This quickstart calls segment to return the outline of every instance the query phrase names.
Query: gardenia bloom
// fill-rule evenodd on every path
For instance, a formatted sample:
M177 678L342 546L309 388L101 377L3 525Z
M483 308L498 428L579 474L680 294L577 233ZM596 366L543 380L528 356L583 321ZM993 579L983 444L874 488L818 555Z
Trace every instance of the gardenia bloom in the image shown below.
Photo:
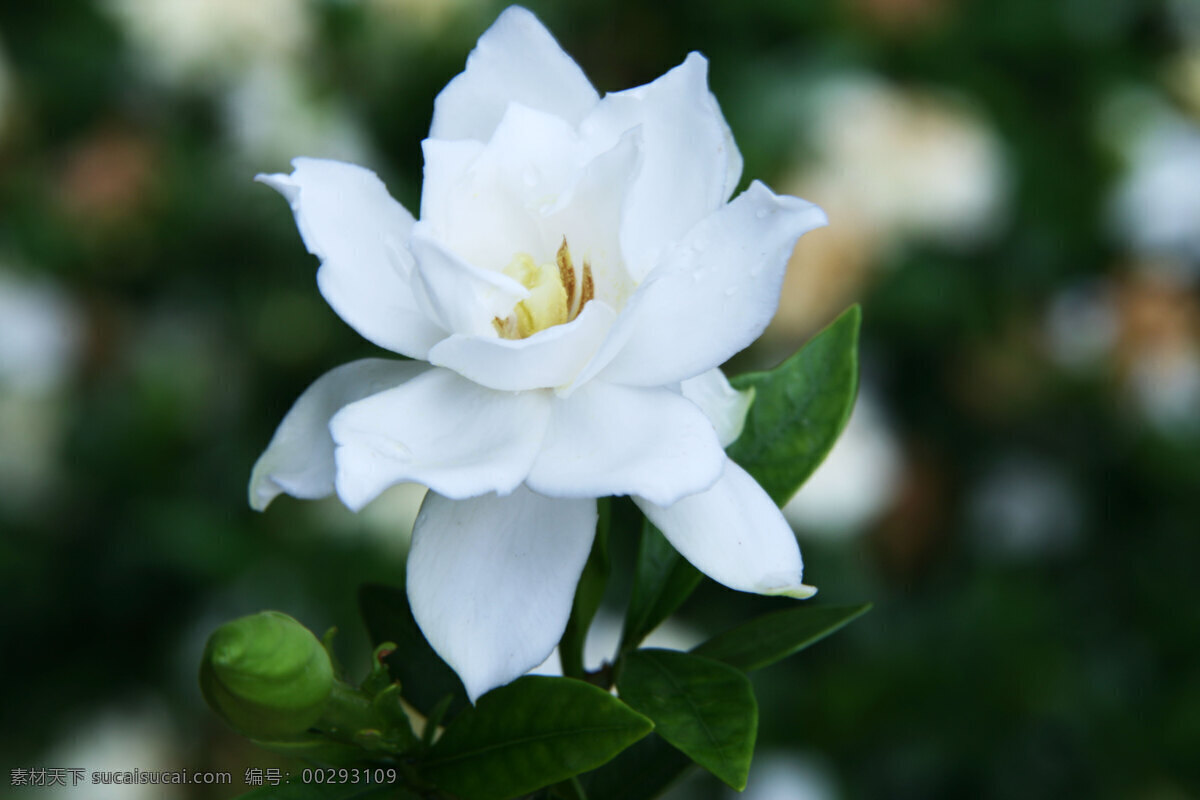
M790 527L764 490L722 451L740 432L749 400L732 389L716 367L758 337L774 312L787 259L798 236L826 221L820 209L796 198L777 196L759 182L730 202L743 163L707 83L705 58L697 54L649 85L601 97L530 11L510 7L481 38L465 69L437 96L430 136L424 142L424 185L418 222L390 196L373 172L345 163L297 158L293 174L259 176L289 200L306 246L321 259L317 285L336 312L367 339L412 361L361 360L324 375L300 397L253 470L250 503L261 510L280 492L311 499L335 492L354 511L397 482L418 482L431 488L415 523L406 585L414 616L434 649L457 671L472 699L525 673L548 657L561 635L595 533L598 497L628 494L683 555L713 579L737 590L804 597L815 591L801 582L802 560Z
M1185 279L1195 279L1200 273L1200 128L1189 119L1155 104L1154 100L1147 100L1141 125L1126 145L1128 170L1118 185L1111 204L1113 224L1118 234L1138 253L1144 256L1178 261L1177 269ZM1116 109L1121 109L1120 98L1112 103Z

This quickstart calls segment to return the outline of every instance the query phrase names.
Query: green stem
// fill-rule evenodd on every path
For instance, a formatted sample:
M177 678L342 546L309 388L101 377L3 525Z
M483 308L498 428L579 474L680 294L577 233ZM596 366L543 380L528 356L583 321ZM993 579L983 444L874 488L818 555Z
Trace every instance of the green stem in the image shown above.
M357 732L367 729L382 730L386 727L386 723L373 706L371 701L364 693L340 680L335 680L331 694L321 718L315 727L334 738L353 743Z

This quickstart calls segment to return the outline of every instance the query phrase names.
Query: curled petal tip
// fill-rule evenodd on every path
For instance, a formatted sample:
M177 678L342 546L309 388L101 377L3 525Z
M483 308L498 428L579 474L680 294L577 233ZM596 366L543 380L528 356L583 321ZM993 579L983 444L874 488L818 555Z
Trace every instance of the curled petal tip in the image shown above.
M773 595L784 596L802 600L813 597L818 591L816 587L805 584L796 584L771 590L763 593Z
M298 487L288 485L286 480L282 483L278 481L274 475L256 472L253 476L249 487L248 498L251 509L257 512L264 512L280 494L295 492L295 496L306 498L308 494Z
M248 487L248 499L250 507L254 510L260 512L264 511L272 501L279 494L279 488L262 464L262 457L254 467Z
M299 194L300 189L299 184L294 181L291 176L280 173L271 174L265 173L258 173L253 180L264 184L275 190L287 199L290 204L294 204Z
M829 220L827 213L820 207L808 201L802 201L800 201L806 204L805 212L808 216L810 230L828 226Z

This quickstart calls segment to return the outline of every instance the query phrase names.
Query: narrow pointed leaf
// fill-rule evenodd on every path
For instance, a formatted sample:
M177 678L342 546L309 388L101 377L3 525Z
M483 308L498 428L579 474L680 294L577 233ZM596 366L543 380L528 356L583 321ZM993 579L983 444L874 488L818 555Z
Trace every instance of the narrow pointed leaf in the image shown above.
M873 606L869 604L841 607L801 606L764 615L716 636L694 648L691 653L720 661L745 671L761 669L801 650L835 632L868 611Z
M574 679L528 676L483 695L474 708L467 709L450 725L419 766L422 774L440 788L466 800L503 800L553 784L603 764L652 730L652 722L601 688Z
M691 595L703 576L673 548L660 531L647 520L643 520L643 526L639 544L634 583L624 625L621 647L622 653L636 648L644 638L668 617Z
M652 720L658 735L730 786L740 791L745 788L757 731L758 709L750 682L743 672L718 661L672 650L643 649L626 654L618 676L618 690L622 699Z
M835 632L870 609L871 604L843 608L824 608L817 606L804 606L766 615L720 635L694 649L693 653L722 661L747 671L764 667L798 651ZM654 733L627 749L611 762L582 776L580 780L590 800L650 800L659 796L685 773L692 762Z
M360 609L373 646L389 641L397 645L396 650L384 660L392 676L401 682L401 695L426 717L447 697L451 697L443 721L451 719L469 705L464 687L455 673L433 650L415 622L404 588L365 583L359 590Z
M755 394L742 434L727 450L729 456L750 473L780 506L787 502L824 459L849 419L858 389L858 344L861 309L855 304L791 357L770 371L744 374L730 381L739 390L754 388Z
M567 677L583 678L585 670L583 655L587 632L603 598L611 567L608 546L608 537L611 515L609 498L598 500L599 515L596 534L590 554L579 582L567 626L560 641L559 652L563 673Z
M847 422L855 400L858 384L858 336L862 311L854 305L785 362L771 371L745 374L731 380L736 389L753 388L756 394L741 435L727 450L731 458L749 472L779 505L785 504L824 459ZM656 528L646 521L640 542L634 585L623 632L621 650L629 652L688 598L703 576L675 551Z

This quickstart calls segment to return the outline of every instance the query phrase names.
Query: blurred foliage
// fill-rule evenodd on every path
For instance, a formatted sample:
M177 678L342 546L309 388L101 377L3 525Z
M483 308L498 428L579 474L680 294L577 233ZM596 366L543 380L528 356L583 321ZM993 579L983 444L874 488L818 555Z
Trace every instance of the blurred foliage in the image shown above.
M648 82L696 49L710 57L710 80L746 159L745 175L778 183L807 160L802 108L807 89L838 72L870 72L898 85L931 86L969 101L1002 142L1012 190L1011 209L993 239L966 251L923 241L886 251L862 286L864 375L877 389L906 453L896 502L859 537L803 541L808 578L831 606L873 600L873 613L802 657L754 676L762 710L759 750L815 753L845 797L1186 797L1200 795L1200 607L1191 596L1200 559L1200 444L1196 427L1152 425L1129 401L1118 356L1086 370L1065 370L1042 347L1042 319L1061 291L1085 281L1108 281L1127 295L1138 287L1135 258L1109 230L1106 202L1124 167L1095 132L1105 98L1129 84L1162 87L1165 65L1185 41L1168 2L920 0L545 3L529 3L602 91ZM53 415L52 474L36 484L0 485L0 570L6 767L48 766L50 748L80 735L90 716L152 697L168 707L180 768L234 770L234 788L187 787L190 797L231 797L241 789L241 769L282 763L244 746L202 707L194 675L205 636L219 621L271 606L316 629L341 624L344 652L363 651L367 637L356 621L356 588L365 581L395 582L403 567L402 516L281 499L265 514L250 512L244 493L252 463L294 398L327 368L376 352L324 306L286 206L250 177L286 167L285 145L301 124L249 141L227 105L241 65L262 55L215 54L211 69L185 79L157 68L109 2L0 4L0 56L8 84L0 110L0 266L26 280L49 280L68 300L80 330L74 358L59 387L32 402L32 414ZM360 133L369 163L410 210L419 208L420 148L436 96L500 6L489 2L293 3L310 34L269 67L297 74L307 103L335 107ZM1069 547L1008 551L981 546L993 521L973 512L972 499L996 463L1015 455L1052 465L1070 484L1080 525ZM680 612L693 627L716 633L781 604L705 584ZM612 601L628 590L633 535L614 531ZM1172 302L1195 311L1195 280L1172 285ZM683 785L684 796L722 796L711 778ZM737 359L734 370L760 366L777 355L769 347ZM5 459L32 460L7 437ZM151 768L129 751L124 767Z

